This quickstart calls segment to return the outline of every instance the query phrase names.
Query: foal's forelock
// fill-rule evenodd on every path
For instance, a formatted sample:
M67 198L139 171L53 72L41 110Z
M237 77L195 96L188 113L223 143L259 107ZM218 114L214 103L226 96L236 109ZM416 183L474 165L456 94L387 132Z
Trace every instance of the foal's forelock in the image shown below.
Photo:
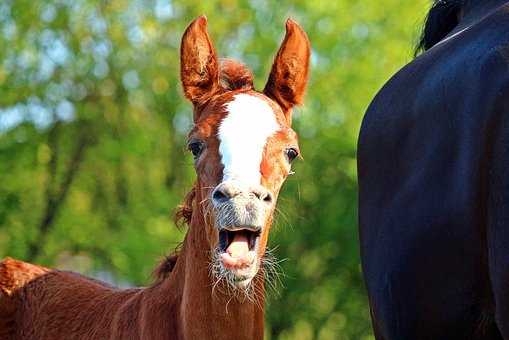
M281 128L274 111L267 100L255 95L243 93L234 96L233 100L226 104L226 115L221 122L218 130L219 148L219 152L223 168L223 181L234 181L247 186L261 184L261 175L260 168L267 140Z

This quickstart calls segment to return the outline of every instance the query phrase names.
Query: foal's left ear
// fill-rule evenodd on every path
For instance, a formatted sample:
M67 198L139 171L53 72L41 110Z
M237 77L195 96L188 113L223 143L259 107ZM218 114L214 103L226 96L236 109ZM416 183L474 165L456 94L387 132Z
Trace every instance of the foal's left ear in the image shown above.
M181 44L181 80L185 96L196 106L203 104L213 95L219 91L219 69L217 56L211 40L207 31L207 20L205 16L200 16L191 23L186 30L183 36ZM194 117L195 121L199 117Z
M265 94L276 101L281 106L289 124L291 124L291 111L292 107L302 103L308 79L310 52L310 44L306 34L300 26L295 21L288 19L286 23L286 34L281 46L275 58L268 81L264 89Z

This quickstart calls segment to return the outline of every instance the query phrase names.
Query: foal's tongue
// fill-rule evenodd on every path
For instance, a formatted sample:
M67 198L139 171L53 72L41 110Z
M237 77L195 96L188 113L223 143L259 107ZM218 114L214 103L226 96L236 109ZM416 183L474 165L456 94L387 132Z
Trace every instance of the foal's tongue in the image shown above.
M237 258L243 258L248 254L249 250L249 242L248 238L246 234L241 232L236 232L233 239L230 244L227 248L226 250L232 257Z

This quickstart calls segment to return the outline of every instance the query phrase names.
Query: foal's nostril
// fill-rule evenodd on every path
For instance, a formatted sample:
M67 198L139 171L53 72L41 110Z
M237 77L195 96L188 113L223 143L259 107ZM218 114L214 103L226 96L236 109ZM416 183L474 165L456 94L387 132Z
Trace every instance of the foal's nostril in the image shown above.
M222 202L224 202L228 200L230 198L220 189L216 189L213 194L212 197L215 201Z
M272 195L271 193L267 191L264 195L263 194L261 198L260 196L260 199L267 203L272 203L273 197L272 199Z
M266 203L272 203L273 198L271 193L267 190L263 188L257 188L252 191L252 193L255 196L260 200Z

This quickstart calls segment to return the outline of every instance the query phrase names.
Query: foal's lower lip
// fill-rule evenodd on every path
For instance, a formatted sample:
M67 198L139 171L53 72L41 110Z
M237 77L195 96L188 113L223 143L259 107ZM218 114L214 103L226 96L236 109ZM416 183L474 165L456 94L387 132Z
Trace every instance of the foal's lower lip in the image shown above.
M251 251L250 251L246 256L239 258L232 257L231 255L225 252L226 253L221 254L221 260L223 261L223 265L227 268L230 269L239 270L246 269L252 266L255 260L256 256L255 252Z

